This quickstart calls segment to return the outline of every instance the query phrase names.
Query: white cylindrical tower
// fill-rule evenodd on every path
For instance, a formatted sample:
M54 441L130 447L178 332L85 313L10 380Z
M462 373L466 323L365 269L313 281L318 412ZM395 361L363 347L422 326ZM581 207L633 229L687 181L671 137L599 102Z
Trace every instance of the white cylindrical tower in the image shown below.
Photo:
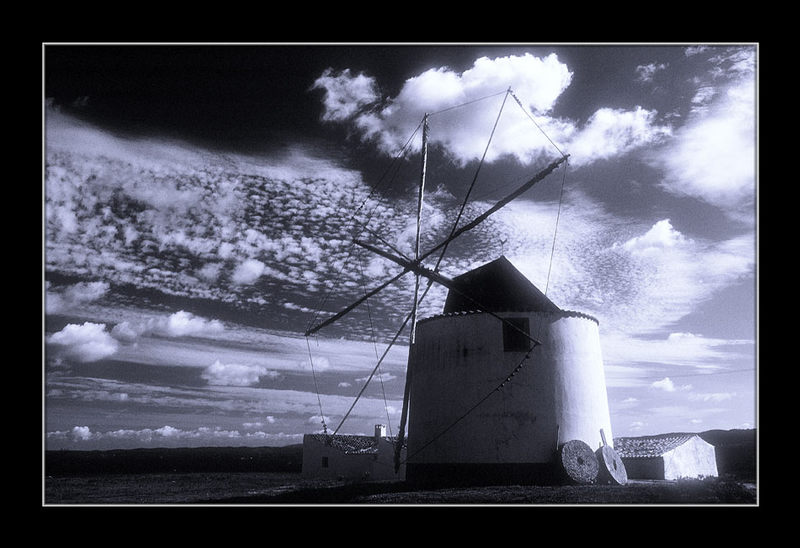
M557 477L556 458L560 446L571 440L581 440L595 450L602 445L602 437L613 440L597 320L582 313L561 310L537 293L538 302L531 300L514 309L519 300L495 299L493 313L454 310L419 322L409 365L411 380L408 438L407 480L416 483L549 482ZM542 343L530 351L531 341L524 333Z

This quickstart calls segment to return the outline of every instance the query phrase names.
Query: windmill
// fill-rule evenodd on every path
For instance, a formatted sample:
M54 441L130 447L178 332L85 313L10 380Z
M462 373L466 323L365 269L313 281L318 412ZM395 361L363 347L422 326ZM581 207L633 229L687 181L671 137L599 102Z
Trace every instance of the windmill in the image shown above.
M478 226L491 216L546 178L562 164L566 167L569 155L564 153L547 137L559 153L559 157L485 211L467 223L460 225L461 220L490 145L508 97L512 97L541 132L541 129L509 87L505 93L496 121L477 171L467 191L449 235L424 253L421 248L421 221L424 199L428 157L429 119L437 113L426 113L420 123L422 130L421 164L417 192L416 225L413 257L408 257L375 233L370 231L388 250L358 238L354 239L354 244L402 267L399 273L388 279L330 317L308 328L305 334L307 338L340 319L377 294L407 274L414 274L414 289L411 308L350 407L334 430L332 435L336 435L379 368L389 350L396 342L409 323L409 363L415 345L419 306L434 283L442 286L471 304L474 309L482 311L502 322L507 328L520 334L527 343L528 353L541 343L527 332L520 329L517 325L492 311L491 307L476 300L474 296L462 291L454 281L438 272L450 244L462 235ZM395 473L399 469L407 422L412 382L412 369L407 366L402 409L394 457ZM424 261L438 253L435 264L432 268L425 265ZM427 286L422 289L423 278ZM327 431L323 416L323 428ZM516 370L509 375L509 381Z

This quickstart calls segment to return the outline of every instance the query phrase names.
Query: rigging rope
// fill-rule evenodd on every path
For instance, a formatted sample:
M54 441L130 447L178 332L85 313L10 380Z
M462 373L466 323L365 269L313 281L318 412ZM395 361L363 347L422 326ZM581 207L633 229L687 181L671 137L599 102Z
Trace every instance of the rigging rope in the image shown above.
M362 201L347 221L351 226L353 231L357 231L357 215L370 199L386 181L388 175L393 167L397 166L400 160L407 152L411 143L422 124L420 123L394 158L390 164L381 176L378 182L369 193ZM311 327L316 321L339 281L343 272L344 266L351 259L355 246L351 245L345 260L341 262L336 274L334 282L321 300L316 310L309 321L308 327ZM317 396L323 430L327 436L327 428L321 402L321 398L317 382L312 353L309 340L307 335L306 340L309 357L309 362L311 367L315 390ZM363 223L362 231L366 228L379 204L376 204L374 208L369 212L366 219ZM397 174L396 170L389 180L393 181ZM385 404L387 408L387 418L388 416L388 406ZM392 429L390 423L388 428ZM378 363L379 366L383 358Z
M462 203L452 229L448 238L452 238L456 231L459 223L462 217L468 201L476 183L478 176L485 161L485 158L488 151L501 116L508 96L511 92L511 88L508 88L505 95L491 132L482 156L470 185ZM449 240L443 247L433 271L438 271L438 270L449 245ZM429 282L429 288L431 282Z
M562 207L563 199L564 186L568 161L565 161L563 175L562 173L562 178L560 194L558 210L554 231L553 240L551 250L546 284L544 293L546 297L548 291L553 260L558 226Z
M392 436L392 431L391 422L383 379L382 374L379 367L377 369L378 373L378 377L381 385L381 389L387 418L387 424L390 436ZM372 319L369 302L367 299L366 304L368 317L369 321L372 340L376 358L379 359L379 355L377 347L374 325ZM363 267L363 263L359 255L359 266L362 277L362 281L365 277ZM362 287L366 294L366 287L362 282Z
M513 378L521 369L524 364L529 358L535 346L532 346L522 359L500 384L478 401L460 416L426 443L412 454L407 456L402 462L403 464L421 452L449 431L487 400L495 393L500 391L504 387L506 383L510 382Z
M350 217L347 222L352 225L351 231L355 234L361 234L357 229L357 224L356 216L369 200L386 181L386 177L393 168L398 165L400 160L408 151L410 145L423 123L420 123L408 139L404 145L384 172L377 183L363 200ZM351 246L346 257L337 270L334 282L321 300L316 310L306 326L309 330L316 322L322 310L333 292L339 281L343 272L344 265L347 264L352 255L355 246ZM379 204L378 202L373 209L369 212L366 219L362 224L362 232L366 228ZM390 180L392 182L397 175L396 169Z
M550 138L539 125L517 97L514 93L510 91L512 96L523 111L526 115L541 132L559 153L562 157L564 154L554 142Z
M370 374L361 390L333 433L335 435L344 423L363 393L372 378L375 374L391 348L406 326L411 317L410 313L400 327L380 358L376 366Z
M308 347L309 361L311 366L313 379L316 393L320 410L321 422L323 426L323 431L327 436L327 427L324 414L322 408L321 399L319 391L314 367L312 354L308 337L306 337L307 349Z
M436 111L429 114L429 116L436 115L465 106L490 98L497 96L503 93L508 93L508 90L504 91L498 92L491 94L472 100L459 104Z

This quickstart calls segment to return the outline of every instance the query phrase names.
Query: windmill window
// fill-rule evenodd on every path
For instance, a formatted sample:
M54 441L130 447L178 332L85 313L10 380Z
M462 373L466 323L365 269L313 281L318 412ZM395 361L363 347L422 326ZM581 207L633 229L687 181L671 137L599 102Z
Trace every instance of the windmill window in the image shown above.
M328 468L329 466L328 456L323 456L322 459L322 468Z
M529 318L506 318L503 324L503 339L504 351L509 352L525 352L529 350L530 346L530 341Z

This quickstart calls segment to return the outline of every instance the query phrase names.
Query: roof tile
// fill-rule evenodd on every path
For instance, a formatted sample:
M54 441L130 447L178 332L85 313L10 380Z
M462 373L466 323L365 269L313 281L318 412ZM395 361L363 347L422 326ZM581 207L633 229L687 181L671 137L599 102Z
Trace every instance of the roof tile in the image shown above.
M698 434L688 433L671 433L651 436L628 437L615 438L613 447L620 456L625 458L642 457L657 457L685 443L690 439Z

